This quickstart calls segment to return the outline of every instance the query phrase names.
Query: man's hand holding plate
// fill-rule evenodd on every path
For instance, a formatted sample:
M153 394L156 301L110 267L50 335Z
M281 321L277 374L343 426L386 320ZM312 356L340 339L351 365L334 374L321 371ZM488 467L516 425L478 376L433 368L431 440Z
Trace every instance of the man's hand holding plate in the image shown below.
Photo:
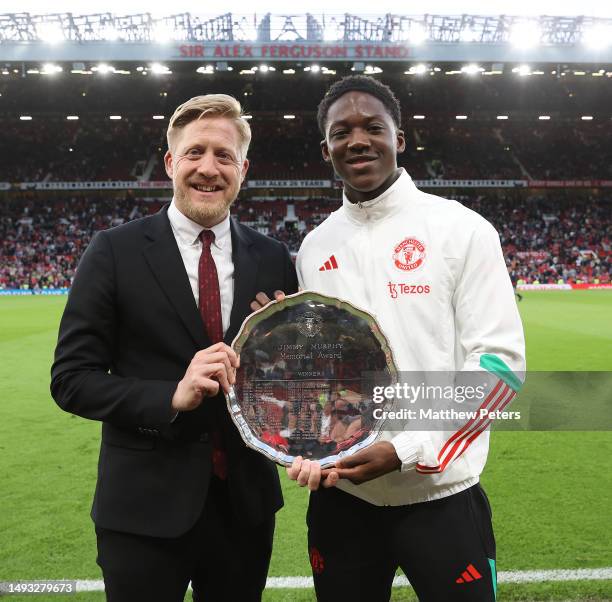
M260 292L256 294L255 300L251 302L250 306L253 312L257 311L261 309L273 301L264 292ZM276 301L282 301L285 297L285 293L278 290L274 292L274 296Z
M302 458L302 456L297 456L290 467L286 468L289 479L297 481L298 485L302 486L307 486L310 491L316 491L320 486L329 487L336 485L338 478L337 472L333 472L326 477L322 477L322 469L318 462Z
M300 455L295 459L291 467L287 468L288 477L292 480L296 480L299 486L308 486L309 490L313 491L318 489L320 485L324 487L331 487L336 485L339 479L347 479L357 485L374 479L399 469L401 464L394 447L390 442L379 442L350 456L337 461L333 467L321 469L319 462L304 460Z
M224 343L220 342L197 352L193 357L182 380L178 384L172 399L172 410L181 412L194 410L200 405L204 397L211 397L216 395L220 388L227 393L236 380L236 370L239 365L239 359L233 349Z

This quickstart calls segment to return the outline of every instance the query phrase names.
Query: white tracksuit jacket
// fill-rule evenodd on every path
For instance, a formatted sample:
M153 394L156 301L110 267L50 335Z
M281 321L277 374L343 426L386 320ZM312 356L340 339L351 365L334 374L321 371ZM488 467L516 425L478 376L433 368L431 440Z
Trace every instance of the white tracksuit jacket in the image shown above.
M344 195L343 205L305 238L297 257L297 271L301 287L346 300L374 315L391 344L398 371L487 371L487 379L496 381L484 407L501 410L511 400L523 379L525 367L523 330L497 232L483 217L458 203L419 191L404 170L397 181L379 197L361 204L351 204ZM401 469L360 485L341 479L338 488L376 505L404 505L436 499L457 493L477 483L488 453L489 433L485 419L468 423L457 432L409 431L382 432L381 440L391 440L402 463ZM494 371L501 365L506 372Z

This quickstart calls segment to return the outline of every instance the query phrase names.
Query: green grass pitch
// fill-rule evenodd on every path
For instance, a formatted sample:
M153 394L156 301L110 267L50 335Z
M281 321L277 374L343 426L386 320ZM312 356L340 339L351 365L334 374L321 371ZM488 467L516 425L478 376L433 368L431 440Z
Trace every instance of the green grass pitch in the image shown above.
M89 511L95 481L100 425L61 412L52 401L48 389L50 364L65 297L0 297L0 381L2 385L0 423L0 580L61 578L101 579L95 560L95 541ZM611 462L612 434L608 432L493 432L488 463L482 480L492 502L497 541L499 570L612 567ZM526 330L529 370L612 370L612 295L611 291L527 292L519 305ZM278 517L275 546L270 576L311 575L306 552L304 519L308 493L287 481L281 471L286 503ZM499 600L612 600L612 581L593 581L500 586ZM305 590L266 591L266 601L314 601L313 593ZM392 600L415 600L410 588L396 588ZM66 599L102 601L102 593L83 593Z

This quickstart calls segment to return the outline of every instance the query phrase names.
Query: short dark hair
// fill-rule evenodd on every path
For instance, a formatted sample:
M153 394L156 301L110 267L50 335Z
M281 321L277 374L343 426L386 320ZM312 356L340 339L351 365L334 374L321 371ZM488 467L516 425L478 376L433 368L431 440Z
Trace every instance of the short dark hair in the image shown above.
M363 92L371 95L380 100L395 123L396 127L401 128L401 114L400 103L391 89L386 85L371 77L363 75L352 75L343 78L332 85L326 93L318 106L317 117L318 126L322 135L325 136L325 125L329 109L334 102L346 93L354 91Z

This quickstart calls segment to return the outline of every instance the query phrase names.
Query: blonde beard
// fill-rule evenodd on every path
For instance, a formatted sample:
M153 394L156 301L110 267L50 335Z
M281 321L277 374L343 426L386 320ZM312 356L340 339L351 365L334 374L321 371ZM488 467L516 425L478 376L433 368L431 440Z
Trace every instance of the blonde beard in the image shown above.
M235 199L229 201L225 200L209 204L201 204L195 205L182 191L175 189L174 194L176 206L184 215L193 221L204 227L209 228L223 221Z

